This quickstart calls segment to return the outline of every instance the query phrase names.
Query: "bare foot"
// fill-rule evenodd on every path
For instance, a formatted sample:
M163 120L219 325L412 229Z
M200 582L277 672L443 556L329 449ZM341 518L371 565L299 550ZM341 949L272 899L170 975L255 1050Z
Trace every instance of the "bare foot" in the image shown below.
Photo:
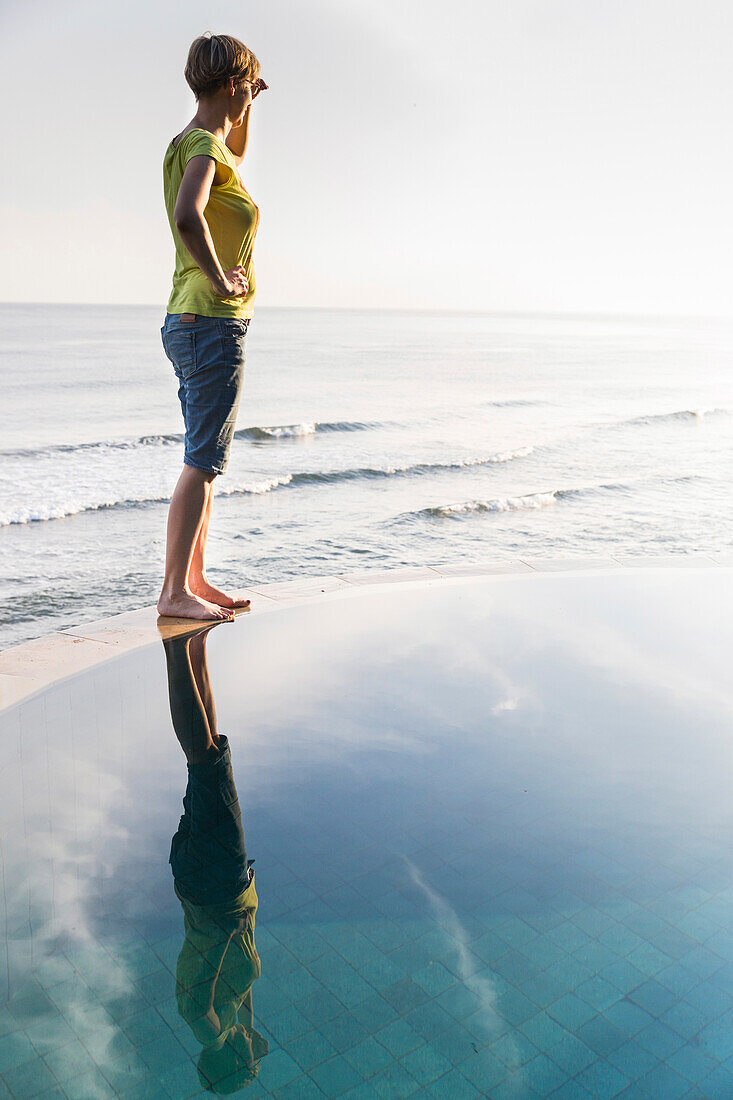
M234 610L248 607L251 602L248 598L228 595L208 582L205 578L199 578L189 581L190 590L199 597L221 607Z
M230 621L234 616L229 609L207 601L196 594L184 591L170 596L161 594L157 604L157 609L160 615L189 618L197 620L209 620Z

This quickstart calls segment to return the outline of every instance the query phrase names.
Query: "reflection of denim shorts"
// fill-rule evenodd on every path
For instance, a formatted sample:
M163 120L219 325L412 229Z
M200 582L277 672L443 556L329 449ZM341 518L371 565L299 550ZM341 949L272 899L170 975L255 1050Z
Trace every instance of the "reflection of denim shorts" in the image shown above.
M185 428L184 464L221 475L226 469L235 428L243 380L245 360L245 342L250 318L215 317L196 315L193 321L182 321L181 317L195 315L167 313L161 333L164 350L174 367L179 383L178 395L181 403Z
M177 887L183 896L199 905L216 905L236 899L248 885L250 863L247 859L240 807L233 775L228 740L222 735L219 755L210 763L188 765L188 782L183 801L184 812L171 845L170 862Z

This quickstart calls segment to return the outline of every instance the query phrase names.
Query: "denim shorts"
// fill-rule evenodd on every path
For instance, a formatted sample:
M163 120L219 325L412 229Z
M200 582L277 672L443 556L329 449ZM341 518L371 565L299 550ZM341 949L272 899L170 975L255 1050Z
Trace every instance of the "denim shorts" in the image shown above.
M180 314L166 313L161 335L165 353L173 365L179 384L178 394L181 404L185 429L184 463L209 473L222 474L227 468L243 383L245 360L245 343L250 319L206 316L197 315L193 321L182 321Z
M250 881L250 866L255 861L247 859L241 813L232 768L228 739L223 734L220 738L220 754L211 762L188 766L188 782L183 801L184 812L172 840L169 860L176 884L182 896L196 904L209 906L231 902L241 894Z

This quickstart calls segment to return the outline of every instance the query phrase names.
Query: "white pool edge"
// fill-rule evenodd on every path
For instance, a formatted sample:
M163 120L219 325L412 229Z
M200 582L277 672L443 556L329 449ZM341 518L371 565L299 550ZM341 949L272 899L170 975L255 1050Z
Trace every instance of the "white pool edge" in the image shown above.
M373 569L357 573L333 574L250 586L242 593L252 599L250 608L237 613L237 620L298 605L366 595L376 590L454 584L562 573L566 574L594 572L614 573L636 569L701 569L733 567L733 554L697 554L542 559L533 557L483 562ZM154 605L59 630L0 652L0 713L66 679L166 637L199 629L202 621L160 617Z

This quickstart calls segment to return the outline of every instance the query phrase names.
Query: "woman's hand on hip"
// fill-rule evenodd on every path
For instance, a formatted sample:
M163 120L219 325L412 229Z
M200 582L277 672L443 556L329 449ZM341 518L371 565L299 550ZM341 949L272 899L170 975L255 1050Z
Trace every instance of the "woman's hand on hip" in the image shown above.
M220 296L225 297L242 296L247 294L249 287L248 281L245 274L245 269L243 265L239 265L236 267L224 272L224 285L218 285L211 283L215 293Z

